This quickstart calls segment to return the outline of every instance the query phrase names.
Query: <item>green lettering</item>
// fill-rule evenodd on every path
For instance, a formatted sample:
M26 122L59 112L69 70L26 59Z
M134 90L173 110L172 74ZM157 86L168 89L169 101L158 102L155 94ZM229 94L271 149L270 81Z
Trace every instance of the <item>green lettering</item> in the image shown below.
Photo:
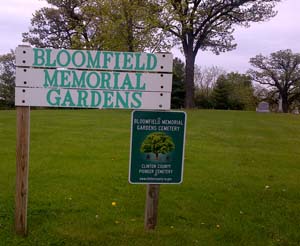
M45 58L44 57L45 53L43 49L35 48L33 48L34 56L34 61L33 66L43 66L45 62Z
M124 100L121 93L120 92L116 92L116 106L114 107L119 108L129 108L128 103L128 97L130 92L126 91L125 93L125 97L126 99ZM120 105L121 102L121 107Z
M58 87L57 80L57 74L58 70L50 70L44 69L44 76L45 74L44 79L45 77L44 82L43 86L46 88L49 87ZM49 73L49 71L53 72L52 77L51 76Z
M145 70L145 64L144 62L141 66L140 62L141 64L141 58L140 60L141 56L141 53L137 53L135 54L136 58L136 65L135 69L138 70Z
M145 90L146 86L145 83L141 86L141 79L142 75L143 74L139 73L134 74L136 75L136 88L134 89L139 90Z
M74 107L75 105L73 101L72 96L70 90L67 90L65 95L63 103L60 105L64 107L70 106L68 107Z
M132 93L132 97L133 103L132 101L130 107L136 109L141 107L142 105L141 99L142 97L142 92L134 92Z
M113 105L112 98L114 94L114 92L110 91L103 91L104 97L103 109L104 108L113 108Z
M50 49L46 49L46 56L47 60L45 66L50 67L55 67L56 65L56 60L54 60L51 64L51 54L52 50Z
M112 56L113 58L113 52L108 52L104 51L102 52L103 54L103 61L104 59L103 63L103 67L101 68L107 69L108 67L108 65L111 61Z
M119 77L120 73L113 73L114 79L114 85L113 89L118 90L119 88L118 83L119 81Z
M86 79L87 84L88 88L90 88L94 89L99 87L101 81L100 79L100 75L96 72L89 72Z
M70 83L69 78L69 76L71 72L72 71L66 70L59 70L59 71L61 74L61 85L59 86L64 87L70 88L71 81ZM66 83L68 84L65 84Z
M84 90L79 90L78 93L78 102L77 106L80 107L88 107L87 102L88 92Z
M81 72L79 79L76 72L77 71L72 71L73 81L72 86L70 87L75 88L86 88L85 82L86 76L86 71Z
M70 64L71 60L71 56L69 52L67 50L61 49L63 50L59 50L59 52L57 54L57 62L58 66L62 67L66 67Z
M115 57L115 65L114 69L117 70L121 69L120 68L120 63L119 65L120 61L120 57L121 53L120 52L116 52L114 53Z
M47 94L46 98L47 102L50 106L59 106L60 102L60 89L52 89L48 91ZM54 97L54 101L52 101L53 97L52 93L53 95L53 93L58 95L59 96Z
M111 74L107 72L102 72L101 75L102 78L101 89L110 89L110 83L109 83L111 78Z
M101 94L97 91L91 91L91 107L99 107L99 106L101 103Z
M132 85L130 77L128 73L125 75L125 76L122 86L119 88L123 90L126 89L126 86L128 90L133 90L134 88Z
M146 69L152 71L150 70L154 70L156 68L157 64L157 58L155 54L147 54L147 65Z
M128 70L132 70L133 68L132 60L133 56L133 53L125 52L123 53L124 57L123 69Z
M99 51L97 51L94 58L93 59L92 55L90 51L87 51L88 59L87 68L100 68L100 56L101 52Z
M73 63L75 67L81 67L85 64L86 60L86 58L84 52L80 50L75 51L72 55L72 63ZM79 55L81 56L78 56Z

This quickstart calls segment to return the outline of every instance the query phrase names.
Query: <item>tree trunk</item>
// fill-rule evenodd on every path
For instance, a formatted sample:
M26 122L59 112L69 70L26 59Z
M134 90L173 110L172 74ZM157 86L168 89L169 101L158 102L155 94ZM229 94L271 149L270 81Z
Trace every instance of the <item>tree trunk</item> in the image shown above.
M195 107L194 96L194 70L195 58L193 52L189 50L189 51L185 53L186 66L185 67L185 108L193 108Z
M123 9L126 22L126 28L127 34L126 32L127 51L130 52L134 52L134 45L133 28L133 23L132 8L133 4L131 0L127 3L129 4L127 6L125 2L123 6L124 10Z
M282 99L282 107L283 113L288 113L289 107L288 98L287 93L283 93L283 95L281 95Z
M156 159L156 160L160 159L157 157L159 157L159 153L155 153Z

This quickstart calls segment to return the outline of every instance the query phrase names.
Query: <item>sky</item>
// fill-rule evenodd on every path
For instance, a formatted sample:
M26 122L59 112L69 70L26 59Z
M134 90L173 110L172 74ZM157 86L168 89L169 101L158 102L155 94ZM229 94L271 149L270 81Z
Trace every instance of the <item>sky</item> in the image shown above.
M237 28L234 33L235 41L238 45L235 50L218 55L208 52L199 51L196 60L196 64L203 67L217 66L224 69L228 72L237 72L244 73L251 67L249 63L250 58L259 54L268 55L273 52L284 49L290 49L296 53L300 53L300 0L284 0L275 7L278 12L277 16L267 22L259 23L253 23L250 28ZM10 49L14 49L20 44L22 44L22 33L28 31L33 13L37 10L46 5L46 1L42 0L0 0L0 31L1 35L0 44L0 54L8 53ZM174 56L184 59L184 57L177 48L172 50Z

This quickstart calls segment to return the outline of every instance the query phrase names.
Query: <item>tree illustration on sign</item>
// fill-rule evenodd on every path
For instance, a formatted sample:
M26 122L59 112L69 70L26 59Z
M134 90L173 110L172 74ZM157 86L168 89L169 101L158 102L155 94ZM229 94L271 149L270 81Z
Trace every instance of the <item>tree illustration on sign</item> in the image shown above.
M143 153L154 153L156 157L156 161L158 159L159 154L166 154L174 150L175 149L175 145L171 137L165 133L163 132L155 132L148 135L147 136L144 140L141 146L140 151Z

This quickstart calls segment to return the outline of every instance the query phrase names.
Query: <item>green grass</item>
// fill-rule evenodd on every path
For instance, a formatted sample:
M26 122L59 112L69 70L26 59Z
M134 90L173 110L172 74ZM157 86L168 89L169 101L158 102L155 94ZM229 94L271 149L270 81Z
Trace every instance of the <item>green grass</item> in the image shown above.
M300 245L300 117L295 115L273 114L258 114L254 112L215 111L188 111L188 120L184 180L181 185L162 185L160 193L158 226L154 232L144 232L143 225L145 194L145 185L128 185L128 171L130 124L130 111L88 110L32 110L31 115L31 132L28 219L29 235L25 238L15 236L13 227L14 215L15 169L15 111L0 111L0 245L154 245L253 246L283 246ZM110 204L114 201L118 204L114 207Z

